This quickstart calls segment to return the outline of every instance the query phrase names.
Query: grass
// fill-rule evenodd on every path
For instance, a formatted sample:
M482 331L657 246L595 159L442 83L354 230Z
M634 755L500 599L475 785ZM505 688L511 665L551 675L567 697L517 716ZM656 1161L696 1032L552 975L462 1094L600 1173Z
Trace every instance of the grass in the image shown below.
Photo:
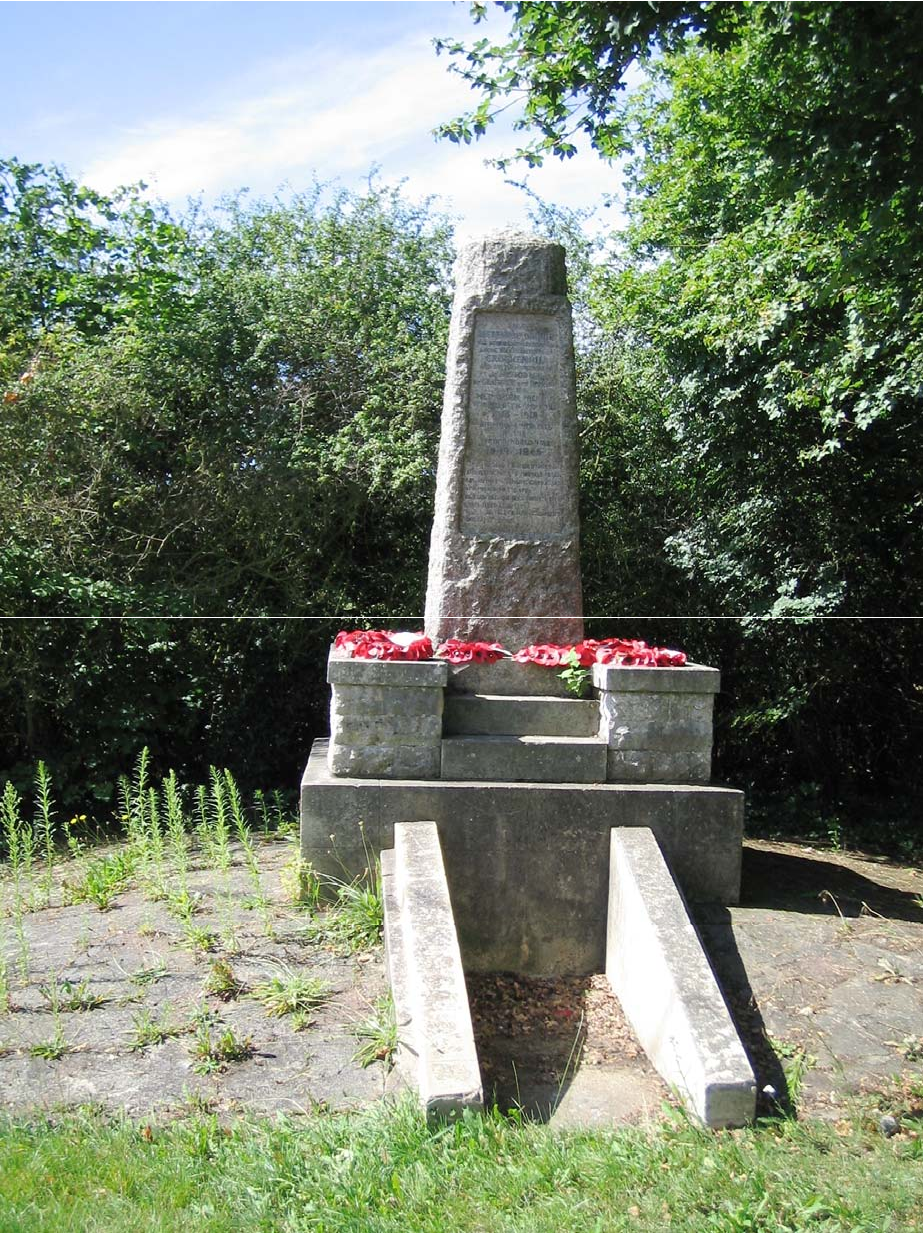
M253 986L251 996L262 1004L267 1013L272 1016L305 1015L318 1008L330 995L332 989L328 981L282 966L277 974Z
M165 1017L156 1017L148 1008L142 1008L133 1015L133 1025L129 1037L128 1048L133 1051L147 1048L183 1034L189 1028L171 1021Z
M772 1047L782 1064L789 1100L796 1106L799 1100L807 1072L817 1064L817 1058L810 1054L803 1045L777 1040L771 1040Z
M183 928L183 945L195 954L204 954L211 953L219 948L220 940L217 933L205 927L186 921Z
M145 988L165 978L167 974L166 964L160 963L149 967L137 970L128 977L130 983L141 988Z
M389 993L378 1000L369 1017L354 1028L354 1034L360 1043L352 1059L365 1068L377 1062L382 1062L388 1071L392 1068L399 1043L393 998Z
M216 1233L242 1228L360 1233L560 1233L606 1233L617 1230L698 1233L873 1233L920 1228L923 1221L923 1140L904 1135L888 1140L856 1123L845 1132L817 1124L773 1121L745 1131L707 1134L678 1117L649 1132L632 1127L614 1132L558 1132L494 1115L465 1117L457 1124L431 1132L411 1099L363 1113L224 1122L201 1114L160 1125L79 1113L55 1119L0 1121L0 1227L21 1230L177 1230Z
M77 877L66 878L64 882L64 900L70 903L91 902L101 911L109 911L116 896L129 884L135 870L135 859L131 849L124 847L88 861Z
M308 928L308 934L311 939L352 954L376 946L382 937L384 914L380 875L377 870L351 882L336 883L334 902L313 917Z
M204 982L203 990L207 995L216 997L223 1001L230 1001L234 1000L246 991L246 985L237 978L229 961L223 958L216 958L211 961L209 973Z
M40 993L53 1013L61 1011L87 1011L95 1009L105 1004L106 998L92 991L87 978L75 983L68 979L59 980L55 975L48 984L40 986Z
M240 1037L228 1026L222 1023L218 1017L207 1011L198 1015L193 1044L190 1049L193 1070L199 1074L208 1075L224 1070L230 1062L246 1060L254 1054L253 1041L248 1037Z
M29 1057L52 1061L58 1060L66 1054L73 1051L73 1046L65 1039L61 1026L57 1025L53 1036L45 1041L36 1042L28 1048Z

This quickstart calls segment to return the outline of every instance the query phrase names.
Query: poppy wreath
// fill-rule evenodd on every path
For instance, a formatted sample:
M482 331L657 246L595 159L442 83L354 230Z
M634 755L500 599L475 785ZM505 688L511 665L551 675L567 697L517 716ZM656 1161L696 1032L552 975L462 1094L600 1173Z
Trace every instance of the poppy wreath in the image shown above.
M474 641L468 642L458 639L450 639L438 646L436 653L437 658L446 660L453 664L481 663L488 664L493 663L502 658L508 658L510 653L503 648L499 643L489 643L481 641Z
M334 642L334 648L351 658L390 661L416 661L437 658L453 664L479 663L490 664L502 658L511 658L514 662L550 668L578 667L588 669L595 663L632 667L682 667L688 662L683 651L648 646L644 641L615 638L599 640L586 639L576 644L531 644L511 655L498 643L449 639L434 651L432 641L422 633L395 633L379 630L339 631Z
M358 630L354 631L340 631L334 641L334 648L344 653L350 658L387 661L414 661L433 659L433 642L421 632L413 633L392 633L380 630Z
M686 655L680 651L657 647L651 647L641 640L629 640L613 638L602 640L584 640L579 643L566 646L554 644L534 644L523 648L512 657L515 662L552 668L557 667L571 667L590 668L594 663L607 664L628 667L681 667L687 663Z

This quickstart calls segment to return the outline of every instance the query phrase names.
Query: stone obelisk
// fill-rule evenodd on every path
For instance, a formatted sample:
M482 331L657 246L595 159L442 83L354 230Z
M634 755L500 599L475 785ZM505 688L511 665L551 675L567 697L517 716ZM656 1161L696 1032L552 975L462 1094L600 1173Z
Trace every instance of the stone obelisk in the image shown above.
M456 286L449 342L425 615L426 633L437 642L449 637L498 641L511 650L534 642L565 643L579 641L583 634L579 549L578 474L572 322L567 296L564 251L560 245L529 235L496 232L463 246L456 267Z

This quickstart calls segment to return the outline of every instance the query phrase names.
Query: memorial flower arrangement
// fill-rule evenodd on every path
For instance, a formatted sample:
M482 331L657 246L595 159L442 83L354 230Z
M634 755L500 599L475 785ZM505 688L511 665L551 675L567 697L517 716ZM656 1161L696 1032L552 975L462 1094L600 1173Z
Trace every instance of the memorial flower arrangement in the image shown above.
M567 646L552 644L534 644L517 651L512 657L515 662L530 663L545 667L567 666L585 668L590 668L594 663L611 664L627 667L677 667L686 665L686 657L683 652L666 648L651 647L641 640L611 638L600 640L589 639Z
M510 658L510 653L498 643L489 643L481 641L473 641L467 642L460 639L449 639L438 647L436 651L436 657L454 664L462 664L474 662L487 664L493 663L502 658Z
M434 650L432 641L422 632L394 632L379 630L339 631L333 648L351 658L391 661L416 661L437 658L456 665L471 663L493 663L502 658L511 658L513 662L560 669L571 687L576 688L584 683L594 663L609 664L625 667L681 667L687 663L685 652L666 648L648 646L643 640L614 638L598 640L587 639L575 644L532 644L512 653L495 642L448 639Z
M334 641L334 648L350 658L389 661L418 661L433 659L433 643L423 632L391 632L379 630L339 631Z

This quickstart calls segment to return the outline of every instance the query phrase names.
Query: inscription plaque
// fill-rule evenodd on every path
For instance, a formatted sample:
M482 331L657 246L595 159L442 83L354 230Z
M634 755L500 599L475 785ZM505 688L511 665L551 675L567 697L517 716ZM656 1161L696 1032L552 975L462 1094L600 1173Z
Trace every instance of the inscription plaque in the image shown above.
M529 313L489 312L476 315L474 326L472 372L468 408L467 443L463 470L460 530L464 535L530 539L548 538L564 534L565 496L559 396L559 372L556 324L551 318Z

